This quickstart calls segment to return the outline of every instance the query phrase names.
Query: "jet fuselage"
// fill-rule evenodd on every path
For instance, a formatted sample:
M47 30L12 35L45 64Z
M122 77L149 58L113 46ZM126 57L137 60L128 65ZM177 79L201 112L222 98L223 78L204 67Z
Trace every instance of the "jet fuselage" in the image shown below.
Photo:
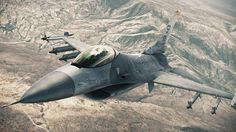
M64 98L82 94L86 95L91 98L96 99L101 99L119 94L129 90L140 85L144 83L149 82L155 79L158 72L159 71L164 69L159 63L157 58L155 56L142 54L129 54L119 53L112 61L104 65L98 67L90 68L80 68L70 63L57 69L54 71L48 74L37 82L25 93L21 99L21 102L26 103L40 102L51 101ZM96 95L102 97L95 97Z

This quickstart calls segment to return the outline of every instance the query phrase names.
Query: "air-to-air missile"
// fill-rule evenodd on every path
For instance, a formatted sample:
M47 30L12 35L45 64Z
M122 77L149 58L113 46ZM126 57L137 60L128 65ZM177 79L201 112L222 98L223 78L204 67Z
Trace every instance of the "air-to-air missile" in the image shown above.
M60 58L58 59L62 61L63 60L64 61L68 61L66 60L72 59L79 55L80 52L75 52L71 53L65 54Z
M212 107L211 112L211 114L216 114L216 111L221 101L221 98L217 97L215 98L217 98L215 103Z
M56 54L62 52L70 51L77 50L75 48L69 45L65 46L57 47L54 48L50 51L48 52L51 53ZM78 54L77 53L77 55L78 55Z
M196 93L188 102L186 108L188 109L192 109L192 106L199 97L201 96L200 93Z

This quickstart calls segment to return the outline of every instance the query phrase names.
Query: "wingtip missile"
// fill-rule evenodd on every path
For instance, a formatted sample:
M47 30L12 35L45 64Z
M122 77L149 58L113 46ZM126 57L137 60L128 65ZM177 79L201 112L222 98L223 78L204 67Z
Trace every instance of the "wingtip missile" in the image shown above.
M64 34L59 36L47 36L45 32L41 38L43 40L48 42L51 41L58 40L62 40L63 38L73 36L74 34L68 32L64 32Z

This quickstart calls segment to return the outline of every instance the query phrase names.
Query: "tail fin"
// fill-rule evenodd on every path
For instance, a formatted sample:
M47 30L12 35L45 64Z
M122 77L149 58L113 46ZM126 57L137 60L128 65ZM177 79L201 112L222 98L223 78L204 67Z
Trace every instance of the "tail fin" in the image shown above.
M165 52L165 44L167 43L172 31L173 31L173 29L177 20L177 16L180 15L180 12L177 10L175 13L174 17L171 19L167 25L165 32L163 34L161 39L156 42L153 46L149 47L146 50L145 48L144 54L154 54L161 53Z

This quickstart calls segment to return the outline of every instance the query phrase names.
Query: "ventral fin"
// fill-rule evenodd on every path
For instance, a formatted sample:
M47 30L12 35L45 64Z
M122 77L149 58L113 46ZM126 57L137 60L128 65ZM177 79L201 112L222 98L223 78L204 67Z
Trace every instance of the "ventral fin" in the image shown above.
M151 93L154 87L154 82L148 82L148 87L149 93Z

